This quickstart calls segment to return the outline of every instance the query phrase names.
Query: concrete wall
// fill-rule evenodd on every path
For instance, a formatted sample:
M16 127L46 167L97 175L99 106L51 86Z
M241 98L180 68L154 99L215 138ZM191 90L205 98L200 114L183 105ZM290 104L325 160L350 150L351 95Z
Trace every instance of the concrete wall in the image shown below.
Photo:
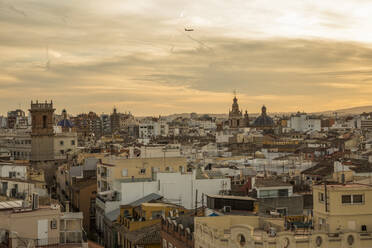
M17 233L17 236L22 237L20 238L38 239L38 220L48 220L48 233L47 237L51 240L57 240L59 243L60 217L60 211L48 208L44 208L33 211L20 213L15 213L4 211L0 211L0 228L7 229ZM56 219L57 223L57 228L52 230L51 225L51 221Z
M285 208L288 216L302 215L303 213L303 197L301 196L293 196L292 197L288 197L266 198L260 198L258 199L259 205L259 213L264 214L266 214L268 210L269 211Z

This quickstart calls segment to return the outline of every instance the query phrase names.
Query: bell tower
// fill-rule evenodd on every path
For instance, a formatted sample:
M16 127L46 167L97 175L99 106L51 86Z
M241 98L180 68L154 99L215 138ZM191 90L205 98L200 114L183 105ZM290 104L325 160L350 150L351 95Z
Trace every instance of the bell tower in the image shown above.
M31 161L37 162L44 161L54 160L54 128L53 130L54 122L54 113L53 102L48 103L46 100L44 104L37 101L35 103L31 101L31 107L29 110L31 114L32 120L31 143L32 141L31 156Z

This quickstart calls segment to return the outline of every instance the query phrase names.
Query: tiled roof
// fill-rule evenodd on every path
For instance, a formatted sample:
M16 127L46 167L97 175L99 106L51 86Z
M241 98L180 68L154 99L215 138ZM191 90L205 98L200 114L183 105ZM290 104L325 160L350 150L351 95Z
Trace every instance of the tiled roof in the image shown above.
M333 173L334 169L333 162L331 161L325 160L320 162L316 165L301 172L301 174L309 175L326 176L330 175Z

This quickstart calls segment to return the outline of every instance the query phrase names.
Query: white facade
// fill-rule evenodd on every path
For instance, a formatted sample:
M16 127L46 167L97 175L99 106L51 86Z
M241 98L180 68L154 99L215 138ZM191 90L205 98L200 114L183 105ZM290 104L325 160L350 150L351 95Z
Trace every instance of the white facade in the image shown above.
M3 163L4 164L0 164L0 177L3 178L15 178L19 179L26 180L28 179L27 170L27 166L25 165L19 165Z
M7 126L7 117L3 116L0 116L0 128L6 128Z
M171 157L181 157L181 146L176 144L172 145L160 146L143 146L140 148L141 152L140 154L140 158L152 158Z
M19 130L13 129L15 130L7 130L1 133L0 136L0 147L7 149L10 153L12 158L18 160L29 160L31 157L31 138L30 131L26 130Z
M163 136L168 136L169 131L169 127L167 123L163 122L158 122L150 121L152 122L148 122L139 124L139 136L141 139L154 137Z
M155 193L163 196L166 201L181 205L187 209L191 209L195 207L196 189L198 192L198 206L201 206L202 194L218 194L223 190L231 190L230 179L226 178L216 179L197 179L195 172L186 174L178 173L157 173L155 181L139 182L120 182L120 192L121 198L120 205L128 204L145 196L152 193Z
M297 132L317 131L321 131L321 120L319 119L310 118L306 113L303 113L299 114L298 112L298 114L291 116L290 123L289 121L290 128Z
M75 153L77 149L77 133L75 132L66 132L64 133L56 133L54 137L54 155L55 159L65 159L69 153Z

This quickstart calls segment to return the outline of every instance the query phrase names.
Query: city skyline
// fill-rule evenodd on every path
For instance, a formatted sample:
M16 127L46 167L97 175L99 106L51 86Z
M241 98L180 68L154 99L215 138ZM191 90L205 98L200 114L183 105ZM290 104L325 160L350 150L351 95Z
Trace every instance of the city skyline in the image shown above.
M359 106L372 105L369 95L372 90L370 65L372 58L369 10L372 4L367 1L338 1L337 6L331 1L324 1L320 3L284 1L276 5L269 1L235 1L227 3L217 3L213 1L192 2L184 1L139 1L127 3L115 0L107 4L97 1L70 1L59 2L43 1L0 1L0 50L3 55L0 59L0 90L3 96L0 100L0 114L18 108L27 109L31 100L53 99L59 109L66 108L68 112L74 114L91 111L110 113L114 105L121 111L129 111L138 116L194 112L203 113L227 113L235 88L238 94L240 108L257 114L264 103L270 112L293 112L298 111L315 112ZM185 32L184 28L192 28L193 32Z

